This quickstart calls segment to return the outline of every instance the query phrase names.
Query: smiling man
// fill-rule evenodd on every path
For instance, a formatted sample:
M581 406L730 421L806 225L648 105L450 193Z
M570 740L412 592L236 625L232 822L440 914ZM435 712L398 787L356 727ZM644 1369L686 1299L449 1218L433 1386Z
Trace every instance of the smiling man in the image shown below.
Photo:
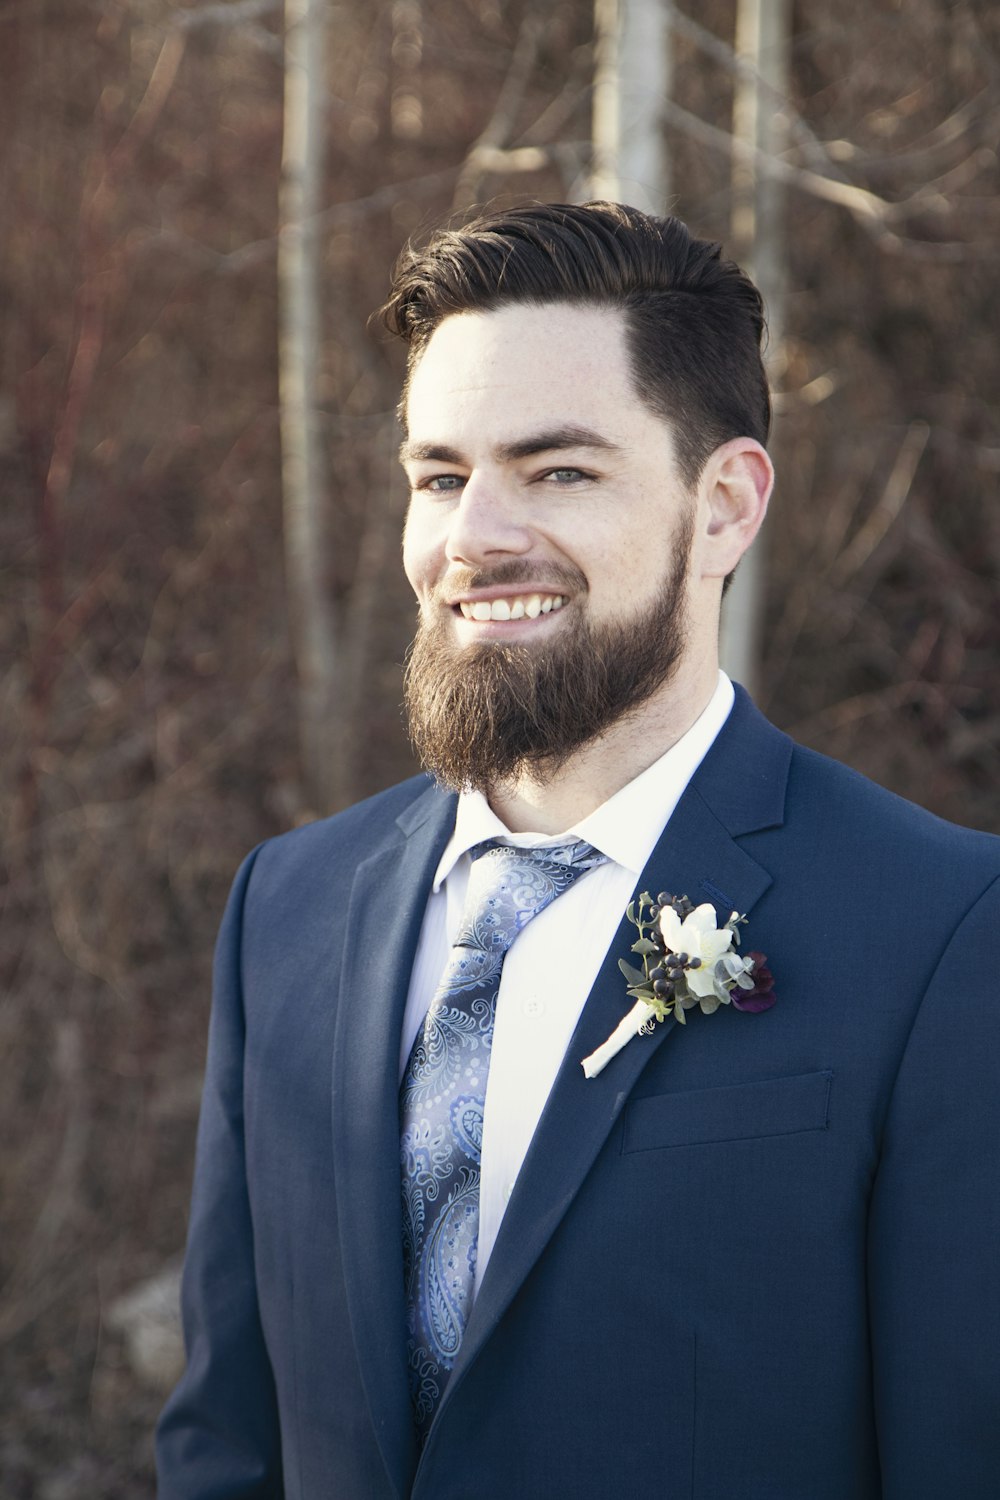
M985 1500L998 1492L1000 1100L993 955L1000 913L1000 842L944 824L782 736L718 670L718 617L725 582L759 529L772 484L760 297L744 275L677 221L599 203L500 210L404 254L385 316L409 347L402 458L411 489L403 558L420 610L405 692L413 742L429 774L254 851L238 876L221 936L184 1292L189 1366L160 1423L160 1500L287 1496L302 1500L606 1500L615 1494L694 1500Z

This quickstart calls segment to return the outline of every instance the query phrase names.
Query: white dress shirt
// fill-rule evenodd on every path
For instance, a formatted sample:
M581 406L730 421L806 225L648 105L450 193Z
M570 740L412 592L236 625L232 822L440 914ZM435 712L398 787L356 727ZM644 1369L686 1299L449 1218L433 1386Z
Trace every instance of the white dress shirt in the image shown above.
M511 834L479 792L463 793L459 798L454 832L439 862L425 914L411 978L401 1040L400 1080L458 931L471 863L467 851L485 839L500 838L511 845L534 847L563 843L571 836L586 841L608 857L607 863L585 873L526 926L506 955L501 977L485 1103L476 1291L492 1251L505 1208L575 1026L642 871L685 788L727 719L735 698L731 682L721 671L716 689L705 710L682 738L653 764L565 833L555 836L527 833Z

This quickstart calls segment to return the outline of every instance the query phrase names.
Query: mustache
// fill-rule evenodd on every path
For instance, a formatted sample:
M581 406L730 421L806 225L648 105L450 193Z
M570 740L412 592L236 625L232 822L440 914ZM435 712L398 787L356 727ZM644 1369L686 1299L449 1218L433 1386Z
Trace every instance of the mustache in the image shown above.
M433 600L437 603L461 593L487 588L538 583L539 579L563 587L566 592L583 593L587 591L587 581L581 570L566 562L555 562L542 565L514 557L489 569L482 568L457 567L451 570L433 590Z

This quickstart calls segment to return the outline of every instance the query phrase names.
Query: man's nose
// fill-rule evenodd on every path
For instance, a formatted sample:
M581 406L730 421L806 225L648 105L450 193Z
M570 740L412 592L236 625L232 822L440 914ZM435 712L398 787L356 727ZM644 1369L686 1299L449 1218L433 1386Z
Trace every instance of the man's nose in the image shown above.
M451 516L446 549L448 561L477 567L500 556L523 555L532 547L532 535L522 508L502 484L475 472L466 480L460 499Z

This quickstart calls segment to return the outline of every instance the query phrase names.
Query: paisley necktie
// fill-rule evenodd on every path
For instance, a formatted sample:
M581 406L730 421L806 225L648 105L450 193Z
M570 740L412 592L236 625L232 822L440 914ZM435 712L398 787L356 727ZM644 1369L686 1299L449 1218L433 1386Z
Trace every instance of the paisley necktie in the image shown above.
M457 940L408 1060L400 1090L404 1262L410 1383L418 1433L425 1437L459 1349L472 1302L478 1242L480 1165L484 1108L497 996L504 957L518 933L585 871L605 862L606 857L580 840L531 850L488 841L470 851L473 862Z

